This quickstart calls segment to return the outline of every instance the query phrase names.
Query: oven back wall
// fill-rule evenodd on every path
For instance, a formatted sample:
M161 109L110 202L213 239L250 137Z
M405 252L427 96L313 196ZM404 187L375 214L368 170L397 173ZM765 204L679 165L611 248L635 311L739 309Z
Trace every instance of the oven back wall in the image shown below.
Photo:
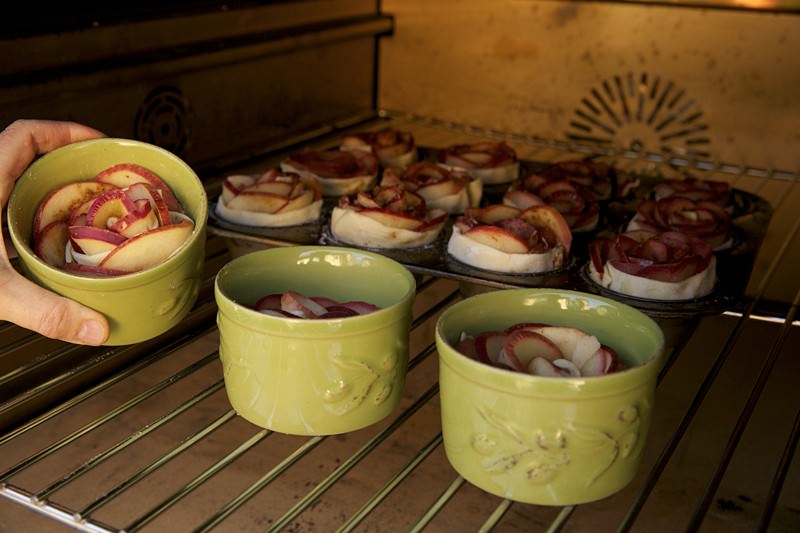
M381 42L380 105L391 110L408 111L462 123L556 139L572 138L733 163L796 170L800 164L800 99L796 98L800 77L800 19L798 15L600 2L577 2L526 0L383 0L383 9L396 17L396 33Z

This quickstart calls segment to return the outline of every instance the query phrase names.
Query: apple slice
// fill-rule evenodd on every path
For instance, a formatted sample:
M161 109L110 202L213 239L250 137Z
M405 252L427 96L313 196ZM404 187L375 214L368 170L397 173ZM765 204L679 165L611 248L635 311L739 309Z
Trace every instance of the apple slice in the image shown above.
M334 306L340 305L340 303L334 299L322 296L312 296L311 299L322 306L328 308Z
M281 297L281 309L294 315L301 318L314 318L327 312L327 309L310 298L298 292L289 290L283 293Z
M380 309L378 306L364 301L348 301L338 305L352 310L358 314L361 315L367 314L376 311Z
M295 185L290 181L259 181L252 185L243 188L241 192L260 192L269 193L285 197L289 196Z
M160 177L148 169L135 164L125 163L120 163L112 166L104 170L95 176L94 180L103 183L111 184L124 189L136 183L149 183L159 190L167 204L169 210L183 212L180 204L170 188Z
M120 219L137 210L136 204L128 196L125 190L121 189L113 189L102 194L93 200L86 214L86 223L88 225L100 228L106 228L112 225L116 220Z
M160 225L167 225L171 223L171 219L168 206L160 192L153 186L148 183L136 183L126 189L128 196L135 202L142 199L146 199L154 209Z
M461 337L456 345L456 350L460 353L474 360L479 360L476 350L475 338L464 333L462 333Z
M565 373L563 370L557 367L549 360L540 357L536 357L531 360L527 369L530 374L546 377L564 377Z
M522 189L515 189L507 192L503 197L503 203L523 210L536 205L545 205L545 202L540 197L533 193Z
M268 309L276 310L281 308L281 293L271 293L273 294L268 294L260 298L254 305L254 309L261 311Z
M140 200L145 203L141 208L115 221L109 228L112 231L118 233L126 238L130 238L160 226L159 221L150 203L146 200Z
M465 232L464 236L482 244L489 246L505 253L510 253L523 254L528 252L529 248L527 244L511 233L499 227L487 225L479 225Z
M153 229L126 240L109 253L99 266L106 268L131 272L138 271L158 265L167 259L187 241L194 227L192 223L186 221L182 221L177 223Z
M616 352L605 346L602 346L583 363L580 367L581 374L585 376L600 376L617 370L618 359Z
M55 221L59 220L68 221L74 210L86 202L106 192L116 188L112 184L99 183L92 181L77 181L59 187L47 194L40 203L34 216L32 232L34 236L46 226Z
M91 226L70 226L68 229L70 239L77 251L90 255L106 252L108 252L126 240L126 237L108 229L98 228Z
M516 218L520 215L521 210L515 207L501 204L493 204L485 207L481 207L469 208L465 210L465 216L474 218L484 224L495 224L503 220L512 218Z
M421 226L422 222L418 219L405 214L381 209L362 209L359 213L370 218L383 225L388 227L415 231Z
M500 331L489 331L478 335L475 339L475 350L479 361L494 366L498 363L501 351L503 350L506 334Z
M537 332L552 341L560 350L564 358L570 359L578 368L601 347L597 338L584 332L577 328L562 326L549 326L538 329Z
M564 248L565 252L569 251L572 240L572 234L568 224L562 214L554 208L546 205L539 205L530 207L522 211L519 216L528 223L536 227L546 227L553 231L557 238Z
M226 206L232 209L268 213L273 214L277 212L287 204L287 197L267 192L253 192L245 191L235 196Z
M64 266L65 260L64 250L69 237L67 222L63 220L55 220L43 228L34 238L34 253L49 265L60 268Z
M566 376L573 377L580 377L583 375L580 369L571 361L567 359L560 358L552 362L553 365Z
M325 312L313 318L321 319L342 318L346 318L359 315L360 314L350 308L338 305L334 305L327 308Z
M80 263L71 262L64 264L63 269L68 272L71 273L96 277L111 277L124 275L131 273L126 271L106 268L99 266L82 264Z
M442 197L452 195L460 192L464 186L451 179L447 179L419 186L415 192L427 202L430 202Z
M520 371L525 371L533 359L539 357L551 361L565 357L556 345L546 337L540 334L529 330L519 329L506 336L503 351L506 359L511 363L508 365Z
M301 209L311 204L314 200L315 196L314 191L310 190L306 190L299 195L293 198L290 198L283 206L278 209L278 212L286 212Z

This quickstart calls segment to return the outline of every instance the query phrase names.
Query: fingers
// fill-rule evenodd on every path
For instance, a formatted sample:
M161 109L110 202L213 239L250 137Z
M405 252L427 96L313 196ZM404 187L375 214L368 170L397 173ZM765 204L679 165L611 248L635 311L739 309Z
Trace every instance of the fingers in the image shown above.
M104 137L103 133L87 126L72 122L68 122L37 120L17 120L0 133L0 191L0 199L4 204L14 182L30 163L38 156L61 146L78 141Z
M27 329L35 331L45 336L76 344L100 345L108 338L109 328L107 321L103 315L66 298L61 297L42 288L18 274L10 267L0 267L0 308L5 319Z

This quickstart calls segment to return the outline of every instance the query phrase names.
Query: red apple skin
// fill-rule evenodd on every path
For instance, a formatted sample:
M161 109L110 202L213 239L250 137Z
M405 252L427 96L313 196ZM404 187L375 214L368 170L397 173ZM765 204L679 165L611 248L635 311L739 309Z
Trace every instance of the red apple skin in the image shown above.
M493 204L483 207L477 207L467 208L464 214L465 216L474 218L483 224L495 224L503 220L519 217L521 210L515 207L501 204Z
M529 249L528 245L511 233L497 226L479 225L465 232L464 235L475 241L506 253L516 253L520 254L527 253Z
M281 293L272 293L261 297L254 305L254 309L261 311L267 309L281 309Z
M409 230L410 231L417 231L423 222L416 218L404 214L381 209L362 209L359 213L372 219L387 227Z
M157 214L146 200L141 200L144 202L143 209L132 212L116 221L109 229L127 238L133 237L159 226Z
M103 183L108 183L116 186L120 188L125 188L135 183L145 182L152 185L161 192L163 197L167 204L169 210L183 212L180 204L170 188L161 178L151 171L139 165L128 163L121 163L112 166L102 171L95 176L94 180Z
M500 351L502 350L505 342L505 333L498 331L490 331L479 334L475 339L475 349L479 361L492 366L496 366L498 361Z
M191 222L183 221L176 224L156 228L128 239L109 253L98 266L106 268L131 272L143 270L160 264L170 256L173 252L184 244L191 234L194 226Z
M357 314L362 315L370 313L376 311L380 309L377 305L362 301L350 301L339 304L342 307L348 308L356 312Z
M40 230L34 239L34 253L49 265L59 268L63 267L65 262L65 247L69 238L67 222L63 220L55 220Z
M118 219L136 211L136 205L128 196L125 190L121 189L114 189L97 196L90 206L86 214L86 224L100 228L106 228L109 218L114 217Z
M57 220L67 221L77 207L105 192L115 189L113 185L91 181L79 181L67 184L56 189L47 194L39 204L35 213L32 231L34 236L46 226Z
M154 209L158 218L159 225L166 225L171 224L171 218L169 213L169 209L165 200L159 191L152 185L148 183L136 183L127 188L127 195L135 202L141 199L147 199Z
M107 251L109 251L126 240L124 236L108 229L96 228L92 226L70 226L68 229L70 239L77 250L90 255Z
M565 252L569 252L572 240L572 234L567 222L561 213L554 208L546 205L529 207L520 213L520 218L532 225L536 227L547 227L551 229L559 240L563 247Z
M475 342L475 338L470 336L466 336L459 341L456 346L456 350L460 353L472 359L477 361L479 360L476 349Z
M357 312L347 307L339 306L332 306L327 308L326 312L314 318L322 319L341 318L346 318L360 315Z
M287 291L281 295L281 309L304 318L313 318L325 313L327 309L310 298L296 291Z
M513 367L521 371L525 371L533 359L539 357L547 360L551 362L557 359L564 357L559 348L551 341L542 335L532 331L523 329L519 329L505 336L504 351L507 357L511 362Z
M86 275L94 277L111 277L129 274L130 272L115 269L111 269L98 266L79 264L81 263L65 263L63 269L67 272L82 275Z

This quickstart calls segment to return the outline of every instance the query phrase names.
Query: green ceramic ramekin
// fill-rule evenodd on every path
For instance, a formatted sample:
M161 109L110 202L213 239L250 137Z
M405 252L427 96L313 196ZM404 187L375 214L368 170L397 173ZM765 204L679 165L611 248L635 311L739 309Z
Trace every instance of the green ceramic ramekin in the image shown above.
M24 274L37 283L55 292L101 312L109 320L110 332L106 345L123 345L145 341L169 330L186 316L197 299L202 278L205 255L205 240L207 217L207 198L203 185L191 167L172 153L154 145L127 139L104 138L66 145L37 159L16 182L8 203L8 222L11 239L18 252ZM54 188L74 181L91 179L99 172L117 163L135 163L156 173L169 185L194 223L193 232L185 244L164 263L144 271L116 277L93 278L74 275L49 265L35 255L31 247L31 233L35 212L42 199Z
M400 264L381 255L353 249L322 246L295 246L257 251L234 259L219 271L215 283L221 356L228 399L239 415L256 425L283 433L299 435L327 435L353 431L379 421L392 412L401 398L407 368L409 333L416 287L412 274ZM323 296L340 301L361 300L378 305L382 309L365 315L336 319L306 319L269 316L250 309L260 296L293 290L308 296Z
M571 505L597 500L613 494L630 482L640 463L653 407L657 374L662 364L663 336L656 322L634 308L605 298L578 292L553 289L510 289L475 295L451 306L438 318L436 340L440 361L440 392L444 446L450 464L469 482L493 494L521 502L546 505ZM473 335L490 330L501 330L518 322L535 322L575 327L596 336L600 342L617 350L627 370L599 377L573 378L541 377L494 368L460 354L454 348L462 332Z

